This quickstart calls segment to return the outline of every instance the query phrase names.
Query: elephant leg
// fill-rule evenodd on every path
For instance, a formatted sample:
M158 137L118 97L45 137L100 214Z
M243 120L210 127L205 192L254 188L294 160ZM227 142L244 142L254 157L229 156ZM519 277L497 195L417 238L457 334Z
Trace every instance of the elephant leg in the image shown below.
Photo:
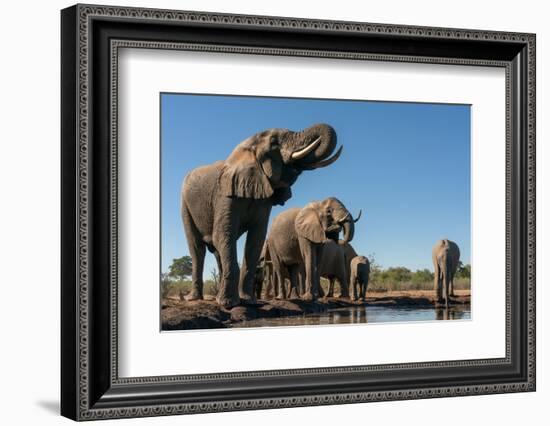
M352 272L352 276L351 277L350 282L352 289L352 293L353 299L354 301L358 300L358 296L357 287L358 283L357 282L357 277L355 273L356 272Z
M360 299L361 297L364 301L365 300L367 291L369 278L367 273L365 277L363 277L362 281Z
M342 298L349 298L349 289L347 277L345 275L345 270L342 270L341 273L337 279L339 283L340 287L340 292L339 297Z
M183 221L189 249L192 260L192 288L189 294L185 296L185 300L194 300L203 299L203 274L204 262L206 251L206 246L199 232L196 227L190 214L186 206L184 204L182 211Z
M239 288L239 295L243 303L248 304L256 304L257 302L254 290L254 282L257 265L265 239L267 229L266 225L257 225L248 230L246 241L242 266L240 271Z
M255 292L256 298L257 300L261 299L262 295L263 285L264 278L263 277L264 275L262 270L262 273L261 280L256 280L257 277L255 277Z
M315 253L314 264L315 262L315 270L312 276L312 291L315 299L319 298L324 296L324 292L321 286L320 279L320 274L322 257L323 249L323 244L319 244L318 246L314 246L313 249Z
M299 266L297 265L293 265L289 267L290 277L290 289L289 298L293 299L297 299L299 296L298 282L299 270Z
M334 293L334 281L335 281L333 277L330 277L329 280L329 286L328 293L325 295L328 297L333 297Z
M434 290L437 302L441 302L442 298L441 277L440 278L441 272L438 264L436 263L434 266Z
M359 284L359 300L364 301L365 297L366 287L366 285L363 279L362 278Z
M273 270L272 276L274 291L274 298L279 299L286 299L286 292L284 280L283 268L285 268L280 259L276 254L272 254L272 272Z
M305 274L304 265L302 264L300 265L299 266L299 274L298 278L299 280L299 291L301 297L305 292Z
M223 268L220 256L217 250L214 249L212 252L216 260L218 269L218 282L215 283L216 288L216 292L218 292L220 287L220 284L222 273Z
M266 264L265 275L265 295L266 299L272 299L274 296L273 280L273 276L272 267L267 265Z
M216 241L215 244L218 250L222 266L222 270L220 273L220 284L216 300L222 307L229 308L239 305L240 301L238 292L239 274L239 266L237 260L236 238L223 238L223 241Z
M449 300L449 276L447 275L443 277L443 289L444 295L445 307L448 308Z
M308 301L314 301L318 296L318 283L319 283L317 259L317 247L314 247L312 243L303 237L299 237L300 250L305 264L305 291L302 297L303 300Z
M274 292L274 298L277 299L285 299L286 297L286 293L284 285L284 279L280 270L275 269L274 272L273 276Z

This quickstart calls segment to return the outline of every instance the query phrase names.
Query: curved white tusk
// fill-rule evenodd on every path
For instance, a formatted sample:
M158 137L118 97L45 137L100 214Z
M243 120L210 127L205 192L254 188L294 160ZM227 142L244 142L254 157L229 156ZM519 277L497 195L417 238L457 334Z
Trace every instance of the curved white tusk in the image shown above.
M291 154L291 159L294 160L299 160L303 158L317 148L321 141L320 135L317 139L304 148L300 150L296 151Z
M334 220L338 223L342 223L348 220L351 216L351 215L349 212L340 219Z
M299 167L305 170L313 170L318 168L325 167L335 162L339 157L342 151L343 147L344 146L340 146L340 147L336 153L336 154L331 157L327 159L311 165L300 165Z

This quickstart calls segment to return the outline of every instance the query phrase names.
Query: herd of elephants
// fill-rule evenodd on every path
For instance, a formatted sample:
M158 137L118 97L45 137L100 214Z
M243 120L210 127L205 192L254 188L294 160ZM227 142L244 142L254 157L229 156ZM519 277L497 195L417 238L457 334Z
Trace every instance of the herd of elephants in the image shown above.
M341 201L334 197L311 202L302 208L291 208L276 216L268 233L269 216L273 205L283 205L292 195L291 188L302 172L328 166L338 159L342 151L342 146L335 153L337 138L334 129L326 124L317 124L298 132L285 129L269 129L253 135L237 145L227 159L196 168L185 177L182 189L181 213L192 262L192 288L185 300L203 299L203 272L206 249L215 255L220 275L216 301L226 309L242 304L253 305L262 294L262 283L266 280L265 297L300 298L309 302L325 296L333 296L335 280L339 282L341 298L363 299L368 283L370 267L368 259L357 254L350 243L354 237L355 225L361 214L354 218ZM453 277L457 269L460 255L458 247L454 242L444 239L437 242L433 249L434 272L434 285L437 301L447 304L453 292ZM237 254L237 240L247 232L242 263L239 269ZM320 284L320 277L329 278L330 286L326 295Z

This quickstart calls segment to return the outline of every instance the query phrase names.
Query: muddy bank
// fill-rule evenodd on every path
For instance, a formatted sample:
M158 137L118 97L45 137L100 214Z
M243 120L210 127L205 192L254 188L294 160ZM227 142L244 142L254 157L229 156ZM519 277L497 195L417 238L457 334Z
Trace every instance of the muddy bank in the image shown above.
M255 306L238 306L228 310L221 307L210 296L205 300L188 302L175 299L164 299L162 303L161 316L163 330L181 330L230 327L234 323L262 318L275 318L314 314L321 314L328 311L357 306L411 307L412 308L431 308L438 306L431 291L405 291L403 292L391 292L369 293L365 301L352 301L347 299L327 298L314 302L306 302L298 299L288 300L260 300ZM456 296L452 298L451 305L470 304L470 291L457 291Z

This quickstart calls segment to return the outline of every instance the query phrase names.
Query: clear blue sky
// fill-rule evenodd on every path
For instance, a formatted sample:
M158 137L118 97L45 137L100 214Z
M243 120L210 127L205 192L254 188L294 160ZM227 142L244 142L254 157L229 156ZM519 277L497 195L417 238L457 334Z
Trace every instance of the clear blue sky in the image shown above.
M437 240L445 237L457 242L461 250L461 261L470 263L470 105L458 105L249 97L161 94L161 135L162 271L166 271L174 258L189 254L179 210L181 184L184 177L193 168L226 158L237 144L256 132L276 127L300 130L315 123L324 122L333 126L337 132L339 144L345 145L341 157L329 167L302 173L292 188L293 196L285 205L272 208L271 220L283 210L332 196L341 200L354 216L362 208L363 216L357 224L353 245L359 254L372 255L382 267L405 266L413 270L427 268L432 270L431 249ZM204 279L208 279L212 268L216 265L214 257L208 252L205 267ZM241 258L245 234L238 244Z

